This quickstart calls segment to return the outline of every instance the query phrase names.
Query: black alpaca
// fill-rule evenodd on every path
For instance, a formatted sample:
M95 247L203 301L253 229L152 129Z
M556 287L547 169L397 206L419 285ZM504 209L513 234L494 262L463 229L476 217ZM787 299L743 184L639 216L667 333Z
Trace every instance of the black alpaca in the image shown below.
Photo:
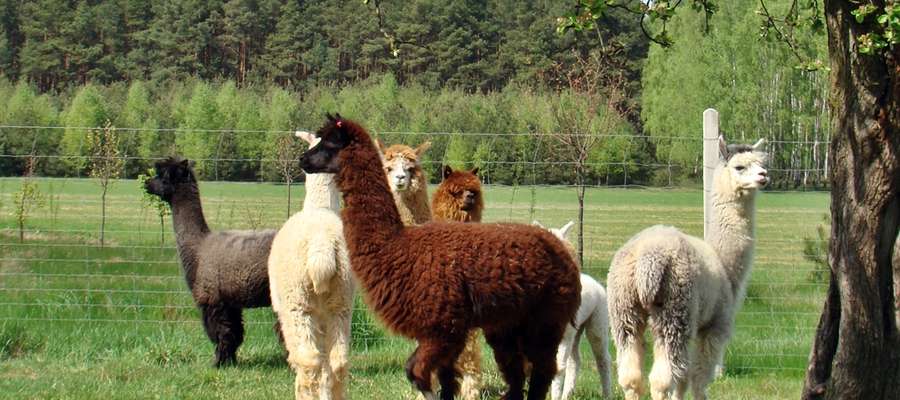
M204 328L209 338L216 346L215 366L236 363L236 350L242 344L244 336L242 308L270 307L267 260L276 230L252 231L227 231L211 232L204 217L197 183L190 160L178 158L170 158L156 163L156 176L146 182L145 188L148 193L158 196L171 206L178 251L187 284L202 315ZM276 331L281 339L281 333L276 321Z

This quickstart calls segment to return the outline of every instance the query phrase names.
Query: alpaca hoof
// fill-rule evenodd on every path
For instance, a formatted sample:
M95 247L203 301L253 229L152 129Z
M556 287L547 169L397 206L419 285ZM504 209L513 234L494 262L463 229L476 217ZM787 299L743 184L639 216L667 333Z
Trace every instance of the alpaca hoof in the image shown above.
M217 358L213 365L216 368L220 368L233 366L237 364L236 356L230 356L232 357Z

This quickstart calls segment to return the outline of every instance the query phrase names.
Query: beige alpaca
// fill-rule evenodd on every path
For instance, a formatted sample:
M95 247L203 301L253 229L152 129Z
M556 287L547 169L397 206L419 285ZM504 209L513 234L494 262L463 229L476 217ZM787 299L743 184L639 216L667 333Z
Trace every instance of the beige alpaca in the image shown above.
M768 182L764 153L760 152L763 140L752 146L743 145L729 146L720 138L720 159L715 171L712 195L712 221L707 241L683 233L672 227L656 226L648 228L636 235L615 254L611 265L607 283L611 328L618 351L618 381L629 400L638 400L643 391L641 366L644 350L644 332L649 324L654 337L654 362L649 376L651 395L654 400L683 399L689 386L696 400L706 399L706 388L713 379L716 365L721 364L725 346L731 337L735 314L741 303L751 267L753 254L755 198L758 190Z
M285 223L273 240L268 265L272 305L281 324L289 363L296 374L295 385L295 398L341 400L347 398L348 357L353 290L349 258L343 235L343 226L339 215L340 197L333 174L307 174L306 179L306 194L302 211L295 214ZM310 142L311 148L318 141L305 131L297 135Z
M402 144L395 144L385 148L381 141L376 141L377 146L382 155L382 161L389 185L403 223L407 226L422 224L431 220L431 213L429 205L427 190L427 178L420 164L420 158L431 146L430 142L425 142L414 149Z

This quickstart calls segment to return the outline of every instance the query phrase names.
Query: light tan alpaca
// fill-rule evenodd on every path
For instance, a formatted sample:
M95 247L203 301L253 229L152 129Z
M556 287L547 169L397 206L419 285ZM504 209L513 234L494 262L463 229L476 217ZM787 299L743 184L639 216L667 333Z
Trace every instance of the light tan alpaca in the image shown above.
M740 306L752 265L754 245L754 219L756 194L768 181L762 139L754 145L727 145L720 136L720 158L715 169L712 193L712 219L706 240L687 235L672 227L659 225L648 228L631 238L614 256L607 279L609 316L618 354L618 380L627 400L638 400L643 393L642 372L644 349L644 332L649 326L654 336L654 361L649 376L651 395L654 400L682 400L690 387L694 400L706 400L706 387L713 379L716 366L721 364L725 347L732 335L735 314Z
M430 142L424 142L414 149L402 144L395 144L386 148L378 139L375 143L382 154L382 163L396 204L403 224L407 226L422 224L431 220L431 214L427 191L427 178L420 164L420 158L431 146Z
M349 257L343 234L343 225L338 213L340 206L340 196L334 174L306 174L306 194L302 211L293 215L278 232L273 241L268 261L268 269L272 306L281 325L289 363L296 374L294 395L297 400L317 399L340 400L347 398L348 356L353 298L353 290ZM306 132L297 133L313 147L319 140Z

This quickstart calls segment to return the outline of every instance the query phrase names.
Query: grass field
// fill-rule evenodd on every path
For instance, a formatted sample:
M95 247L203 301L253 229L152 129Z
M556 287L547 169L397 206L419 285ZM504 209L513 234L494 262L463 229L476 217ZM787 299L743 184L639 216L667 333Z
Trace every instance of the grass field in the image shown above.
M13 212L13 194L20 189L19 179L0 179L0 398L21 399L71 398L78 399L155 398L225 399L292 398L293 375L288 369L271 328L273 320L270 310L252 310L244 315L249 324L246 339L238 354L240 366L218 370L211 368L213 348L205 336L180 272L168 217L161 244L159 219L142 205L135 181L120 181L113 186L109 199L105 247L99 245L100 206L99 185L86 179L48 179L38 181L47 201L27 222L24 242L20 244ZM726 374L710 387L712 398L745 399L782 399L797 397L826 284L812 278L813 265L801 257L802 237L813 235L829 202L825 193L767 193L762 194L758 203L757 256L745 305L737 317L737 329L726 356ZM690 233L702 235L701 191L697 190L598 189L588 190L585 229L586 271L604 283L608 263L617 247L644 227L659 223L672 224ZM412 347L409 341L386 334L360 304L354 317L350 396L356 399L391 399L414 398L401 368ZM201 187L206 215L213 229L276 227L287 217L284 185L204 182ZM546 225L559 226L577 215L574 189L554 187L486 187L486 221L529 222L536 218ZM578 382L576 399L600 399L596 369L586 361ZM486 347L486 398L497 398L503 386ZM294 187L294 212L300 207L303 192L302 187ZM582 345L583 360L591 360L587 346Z

